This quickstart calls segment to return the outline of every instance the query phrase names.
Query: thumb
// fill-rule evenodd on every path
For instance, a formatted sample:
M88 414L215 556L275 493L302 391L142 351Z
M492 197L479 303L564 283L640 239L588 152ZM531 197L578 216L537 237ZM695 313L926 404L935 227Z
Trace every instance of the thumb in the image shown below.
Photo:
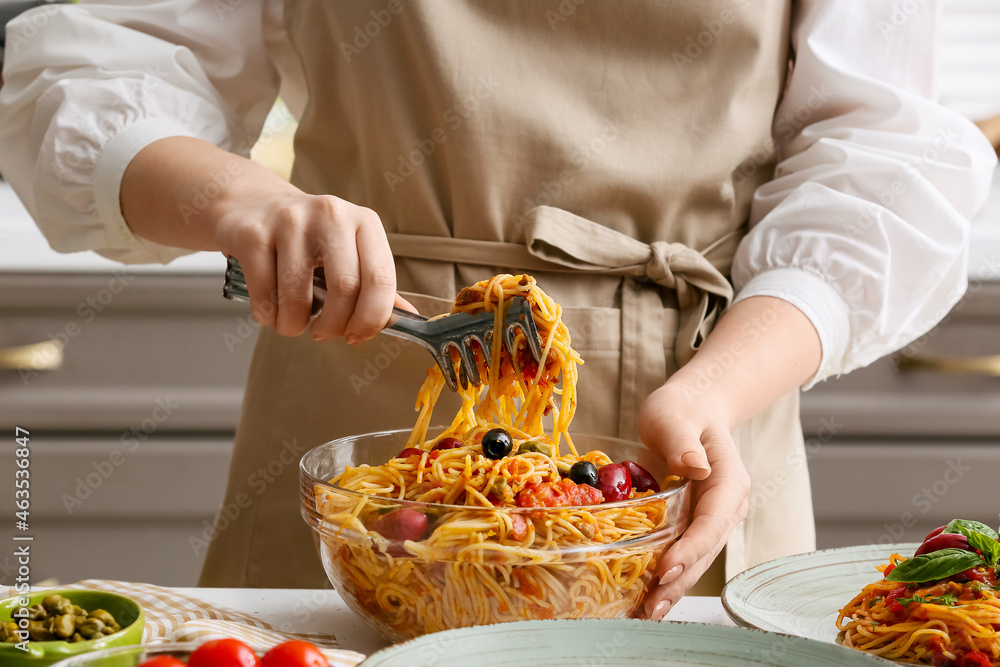
M703 480L709 476L711 469L706 453L701 441L702 429L696 422L685 418L679 411L669 409L664 400L658 400L655 391L643 404L638 415L637 426L640 439L646 446L663 456L673 474L696 480Z
M414 313L418 313L418 309L400 295L397 292L395 299L394 306L407 310Z

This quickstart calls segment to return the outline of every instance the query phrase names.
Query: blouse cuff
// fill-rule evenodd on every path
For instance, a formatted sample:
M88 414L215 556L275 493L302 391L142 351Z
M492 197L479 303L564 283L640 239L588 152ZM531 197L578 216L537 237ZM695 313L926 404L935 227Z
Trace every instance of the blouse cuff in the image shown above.
M818 382L835 373L846 353L850 338L849 310L845 301L836 290L816 274L797 268L778 268L764 271L750 279L737 295L734 303L753 296L769 296L782 299L802 311L813 325L819 336L823 352L818 371L802 385L802 389L809 389Z
M196 137L190 130L172 120L152 119L138 122L124 128L106 143L96 161L94 175L94 195L96 212L106 227L107 247L115 249L109 253L97 252L128 263L167 263L178 257L189 254L194 251L161 245L135 236L129 227L121 211L120 198L121 184L125 171L133 158L145 147L158 140L175 136Z

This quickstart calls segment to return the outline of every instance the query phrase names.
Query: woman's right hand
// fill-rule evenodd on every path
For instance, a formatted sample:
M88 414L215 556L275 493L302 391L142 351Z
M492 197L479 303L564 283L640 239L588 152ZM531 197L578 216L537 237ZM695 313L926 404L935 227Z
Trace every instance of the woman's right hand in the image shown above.
M371 338L389 321L393 304L407 305L396 296L395 265L381 221L375 212L331 195L309 195L259 165L200 140L183 137L173 137L152 143L137 154L128 167L122 181L121 200L123 214L134 234L165 245L204 250L218 250L239 259L246 279L254 319L263 326L273 326L281 335L298 336L308 327L317 341L342 336L352 345ZM310 327L314 268L323 267L328 289L325 305ZM193 205L192 193L202 193L201 206ZM209 191L207 182L218 185Z
M374 211L328 195L308 195L290 185L282 192L265 190L253 197L226 205L220 213L216 229L220 250L240 260L246 280L254 319L263 326L273 326L281 335L298 336L310 325L314 268L323 267L328 290L324 306L310 328L313 338L320 340L343 336L352 344L366 340L378 333L390 318L396 287L393 259L380 219Z

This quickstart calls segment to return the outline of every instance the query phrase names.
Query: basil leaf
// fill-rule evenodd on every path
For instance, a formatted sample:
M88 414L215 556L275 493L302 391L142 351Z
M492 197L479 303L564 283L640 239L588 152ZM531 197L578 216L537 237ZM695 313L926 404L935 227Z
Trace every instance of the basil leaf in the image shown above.
M943 532L945 533L960 534L970 537L973 533L977 533L989 537L994 540L1000 539L1000 535L987 525L977 521L959 519L955 519L948 523Z
M918 595L914 595L913 597L905 598L899 598L895 601L897 602L905 607L914 602L923 603L930 603L931 599L923 597Z
M981 551L984 559L990 567L996 567L1000 553L1000 545L997 541L979 533L973 533L967 536L970 546Z
M942 579L964 571L973 567L985 564L984 560L974 553L963 549L953 548L949 548L913 557L899 563L896 568L891 571L885 580L906 583L917 583Z

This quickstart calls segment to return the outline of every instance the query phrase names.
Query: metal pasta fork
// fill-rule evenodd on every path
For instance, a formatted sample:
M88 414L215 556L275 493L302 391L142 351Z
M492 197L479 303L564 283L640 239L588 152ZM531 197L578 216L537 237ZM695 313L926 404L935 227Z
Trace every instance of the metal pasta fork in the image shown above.
M493 337L494 315L488 312L477 314L458 313L435 319L430 319L409 311L394 307L389 323L383 328L382 333L416 343L429 351L441 369L448 386L452 391L457 391L459 381L463 387L481 384L481 378L472 347L473 341L479 345L484 363L488 368ZM514 297L504 315L503 342L511 353L516 349L516 337L519 330L523 334L529 352L536 363L541 363L542 351L538 333L528 300L524 297ZM223 294L227 299L249 302L249 295L241 264L231 255L228 259ZM324 303L327 289L322 269L317 269L313 278L313 313L318 312ZM450 353L453 348L460 358L457 375Z

